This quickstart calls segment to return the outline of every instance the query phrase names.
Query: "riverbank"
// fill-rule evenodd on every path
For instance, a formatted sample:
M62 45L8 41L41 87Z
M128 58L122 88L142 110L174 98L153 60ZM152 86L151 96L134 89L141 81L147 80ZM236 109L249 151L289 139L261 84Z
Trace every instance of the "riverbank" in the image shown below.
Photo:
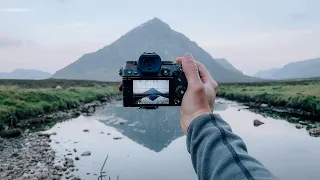
M55 135L55 133L50 134L40 133L39 134L33 133L25 133L24 135L14 139L2 139L0 136L0 150L1 154L0 159L0 178L4 180L18 179L16 180L47 179L58 180L63 178L75 180L81 179L77 177L71 173L78 170L74 166L74 160L70 158L66 157L63 162L63 166L54 164L55 152L50 145L51 140L49 135Z
M293 114L297 116L306 116L312 119L317 120L320 115L320 80L307 80L303 81L281 82L254 83L221 84L216 96L245 103L247 105L253 108L258 108L264 110L269 110L281 113L281 112Z
M9 85L0 86L0 130L7 129L12 129L26 124L27 122L34 123L49 121L56 118L63 118L65 115L68 118L78 116L82 113L92 113L97 106L120 94L115 84L106 83L100 82L88 83L88 81L81 82L75 81L66 81L65 86L59 85L60 81L45 80L41 81L37 81L39 88L29 84L36 84L35 81L19 81ZM85 104L94 101L99 101L88 105ZM76 111L67 111L72 109ZM6 84L11 81L8 80Z

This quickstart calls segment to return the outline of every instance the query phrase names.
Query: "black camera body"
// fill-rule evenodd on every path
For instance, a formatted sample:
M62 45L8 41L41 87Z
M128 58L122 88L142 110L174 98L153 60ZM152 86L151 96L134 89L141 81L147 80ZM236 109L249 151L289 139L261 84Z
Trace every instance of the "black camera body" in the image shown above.
M184 72L182 71L182 67L181 63L175 63L171 61L162 61L159 55L153 52L154 53L143 53L140 57L138 61L127 61L125 65L119 70L119 75L122 76L122 84L120 89L123 93L123 107L144 107L173 106L180 106L183 97L188 85Z

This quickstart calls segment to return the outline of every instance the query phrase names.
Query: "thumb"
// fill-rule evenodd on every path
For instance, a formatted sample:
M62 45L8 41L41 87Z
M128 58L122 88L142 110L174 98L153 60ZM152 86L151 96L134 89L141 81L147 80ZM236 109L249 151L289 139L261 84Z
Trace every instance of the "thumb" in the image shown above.
M197 89L202 87L200 86L203 86L202 82L200 78L198 68L194 59L191 53L187 53L183 56L182 67L184 72L187 80L188 82L188 89Z

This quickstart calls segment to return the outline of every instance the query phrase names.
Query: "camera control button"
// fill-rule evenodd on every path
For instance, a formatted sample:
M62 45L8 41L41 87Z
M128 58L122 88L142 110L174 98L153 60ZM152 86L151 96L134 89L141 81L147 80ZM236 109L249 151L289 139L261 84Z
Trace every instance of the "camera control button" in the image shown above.
M181 101L179 99L175 99L174 102L175 105L179 104Z
M184 86L178 86L176 89L177 96L179 97L183 97L184 93L185 95L186 89Z
M162 75L165 76L169 76L170 74L170 70L168 69L162 69L161 72Z

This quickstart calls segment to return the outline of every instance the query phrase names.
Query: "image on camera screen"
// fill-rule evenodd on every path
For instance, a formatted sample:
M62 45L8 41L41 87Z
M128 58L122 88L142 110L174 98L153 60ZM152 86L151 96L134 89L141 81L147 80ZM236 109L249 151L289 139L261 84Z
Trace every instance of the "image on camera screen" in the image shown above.
M133 95L134 103L137 104L169 104L169 80L133 80Z

